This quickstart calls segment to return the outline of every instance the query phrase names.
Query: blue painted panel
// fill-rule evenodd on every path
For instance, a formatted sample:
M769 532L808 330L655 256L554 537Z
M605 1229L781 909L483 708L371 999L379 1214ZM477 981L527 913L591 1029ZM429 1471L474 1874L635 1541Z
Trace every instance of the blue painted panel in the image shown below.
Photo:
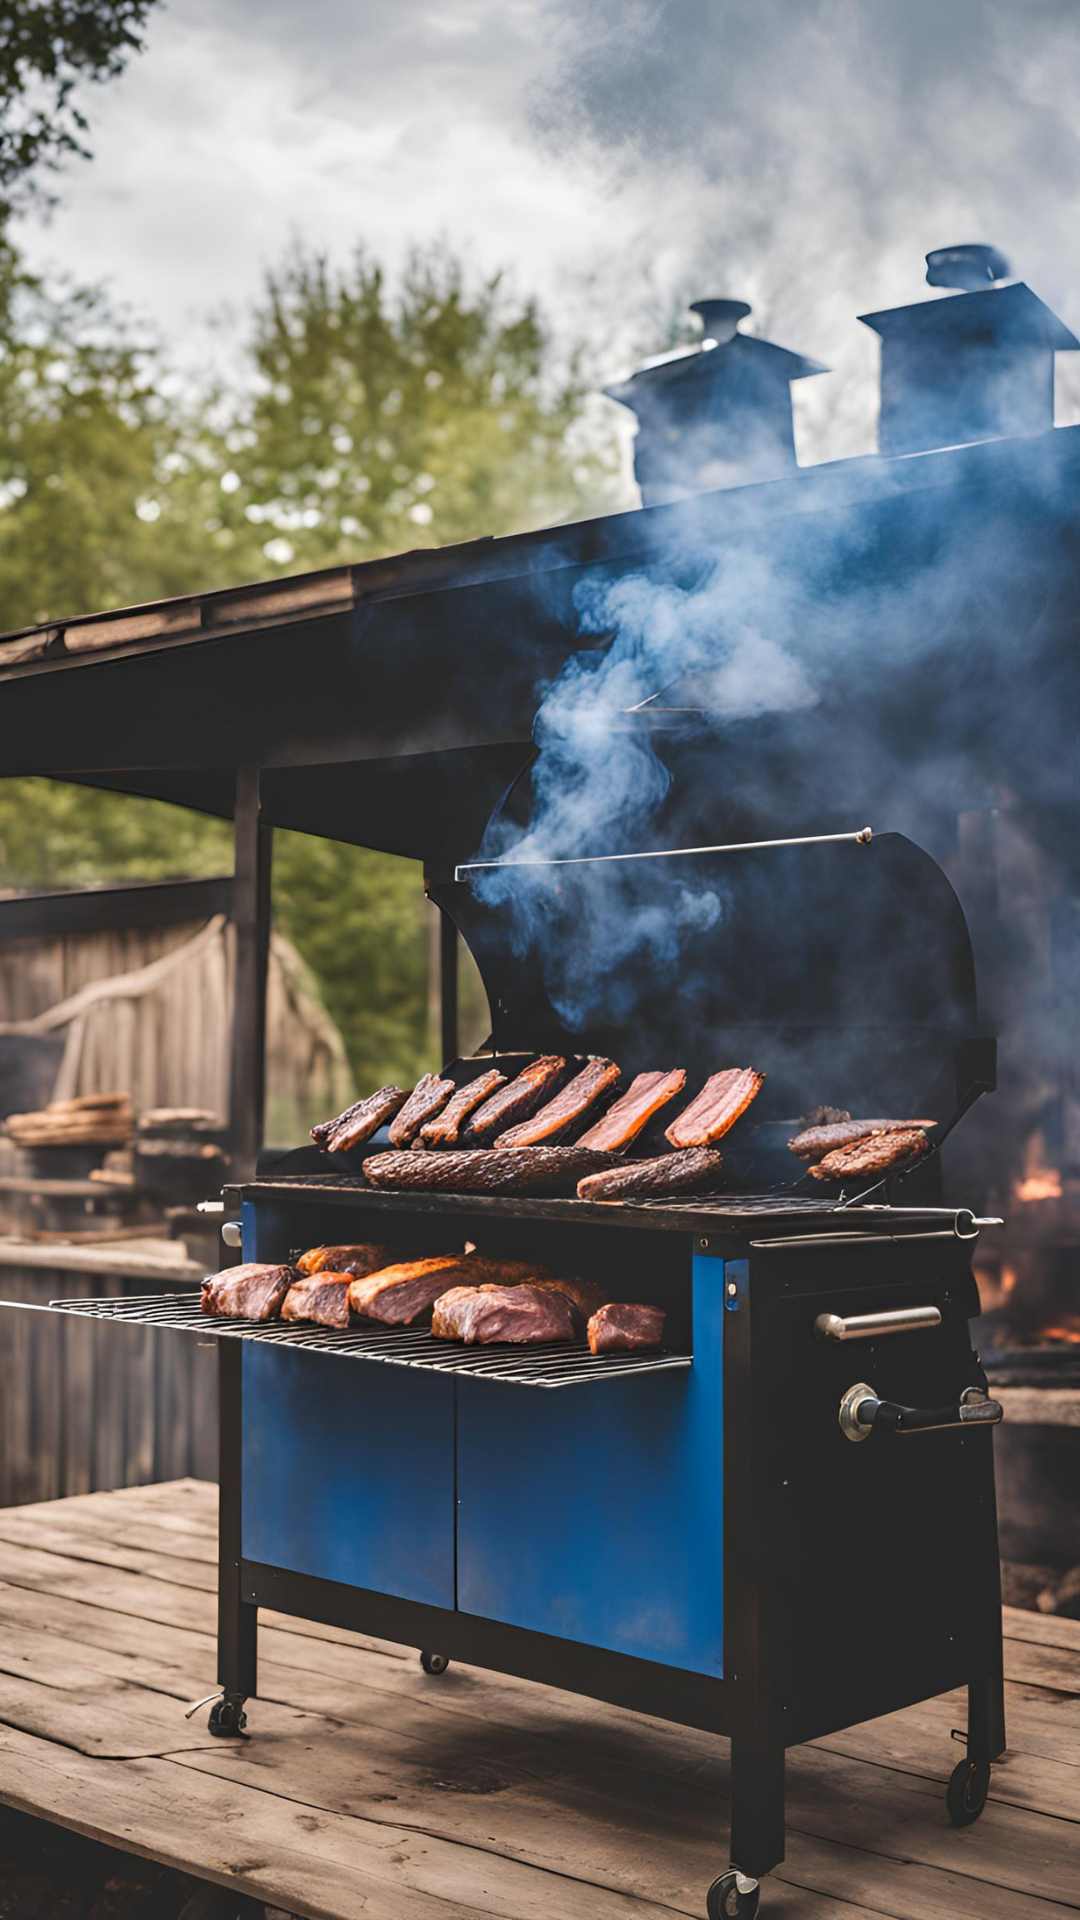
M454 1447L453 1384L450 1378L245 1341L243 1357L243 1467L242 1536L244 1557L318 1577L446 1607L454 1606Z
M710 1256L693 1256L694 1365L689 1373L659 1373L546 1392L464 1378L458 1380L458 1605L463 1611L718 1677L723 1673L723 1402L724 1262Z

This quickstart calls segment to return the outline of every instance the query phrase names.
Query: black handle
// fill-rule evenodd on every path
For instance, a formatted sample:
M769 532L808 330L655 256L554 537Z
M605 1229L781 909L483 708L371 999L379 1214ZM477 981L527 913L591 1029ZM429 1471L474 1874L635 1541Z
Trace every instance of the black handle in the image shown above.
M956 1401L937 1408L915 1408L879 1398L868 1384L861 1383L847 1391L841 1403L840 1426L848 1440L865 1440L874 1430L901 1435L923 1432L967 1429L999 1425L1004 1415L1002 1404L990 1398L981 1387L970 1387L964 1390Z

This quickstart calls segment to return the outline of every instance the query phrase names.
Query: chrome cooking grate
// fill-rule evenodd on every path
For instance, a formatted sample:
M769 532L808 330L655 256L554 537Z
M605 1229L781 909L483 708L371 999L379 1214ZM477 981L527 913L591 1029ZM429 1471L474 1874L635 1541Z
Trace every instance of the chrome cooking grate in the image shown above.
M434 1340L429 1332L413 1328L359 1327L341 1330L210 1317L201 1311L197 1294L166 1294L52 1301L51 1308L98 1319L222 1337L245 1338L398 1366L469 1375L522 1386L556 1388L650 1372L690 1368L692 1361L689 1354L668 1352L592 1355L584 1343L552 1343L526 1348L507 1346L466 1347L458 1343Z

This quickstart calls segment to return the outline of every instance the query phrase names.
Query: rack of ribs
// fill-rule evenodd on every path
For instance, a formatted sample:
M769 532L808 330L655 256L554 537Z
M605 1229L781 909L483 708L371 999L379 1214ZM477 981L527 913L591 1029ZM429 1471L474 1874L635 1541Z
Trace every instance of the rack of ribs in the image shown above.
M370 1243L359 1243L346 1245L321 1245L308 1250L296 1261L297 1271L307 1277L328 1270L353 1277L361 1277L402 1257L403 1249Z
M555 1087L567 1067L566 1058L559 1056L541 1056L524 1068L504 1086L495 1092L473 1113L464 1130L464 1140L477 1144L487 1143L503 1128L526 1118Z
M267 1321L277 1316L287 1293L299 1276L292 1266L261 1263L246 1263L229 1268L207 1278L202 1285L200 1303L202 1312L213 1317L231 1317L254 1321Z
M765 1076L751 1067L726 1069L710 1076L700 1092L666 1129L665 1136L674 1148L705 1147L724 1136L755 1099L763 1086Z
M496 1091L507 1084L507 1077L496 1068L483 1073L456 1092L438 1115L426 1122L420 1129L417 1143L427 1147L450 1147L458 1141L462 1125Z
M349 1324L350 1314L348 1296L351 1279L349 1273L321 1270L296 1280L285 1296L281 1309L281 1320L293 1322L310 1322L333 1328L346 1328Z
M440 1153L386 1152L373 1155L363 1162L363 1173L372 1186L383 1189L489 1195L543 1193L570 1189L586 1174L597 1172L611 1164L611 1155L574 1146L551 1145L508 1149L458 1149Z
M650 1305L634 1303L609 1303L600 1307L588 1321L587 1338L590 1351L595 1355L618 1351L642 1351L660 1347L666 1315L664 1310Z
M684 1192L702 1191L717 1184L723 1165L723 1156L717 1151L705 1148L683 1150L646 1160L625 1162L578 1180L577 1196L584 1201L607 1202L674 1196Z
M573 1340L577 1331L571 1302L558 1293L526 1285L511 1287L486 1284L478 1288L454 1287L435 1302L431 1333L437 1338L462 1341L467 1344L526 1344Z
M400 1148L409 1145L419 1132L423 1124L434 1118L446 1105L455 1091L454 1081L428 1073L421 1078L390 1124L388 1136L393 1147Z
M819 1181L840 1181L846 1178L881 1174L902 1161L923 1155L929 1148L928 1136L920 1127L910 1126L902 1130L882 1131L835 1150L825 1156L820 1163L809 1168L810 1176Z
M620 1069L616 1062L602 1058L593 1059L532 1116L496 1136L494 1144L498 1148L535 1145L555 1138L573 1126L620 1078Z
M490 1258L473 1253L435 1256L398 1263L350 1284L349 1305L354 1314L390 1325L410 1325L424 1315L442 1293L456 1286L475 1287L488 1283L512 1287L545 1277L547 1270L534 1262Z
M328 1152L343 1151L364 1143L379 1127L392 1118L405 1103L408 1097L406 1090L393 1086L387 1086L348 1107L342 1114L311 1128L311 1137L319 1147Z
M926 1131L936 1127L936 1121L928 1119L895 1120L883 1119L849 1120L811 1126L804 1129L789 1141L789 1150L798 1157L810 1159L853 1145L873 1135L898 1133L914 1129Z
M683 1090L687 1077L684 1068L640 1073L635 1077L627 1090L609 1109L604 1116L579 1139L578 1145L611 1151L622 1151L636 1138L656 1113Z

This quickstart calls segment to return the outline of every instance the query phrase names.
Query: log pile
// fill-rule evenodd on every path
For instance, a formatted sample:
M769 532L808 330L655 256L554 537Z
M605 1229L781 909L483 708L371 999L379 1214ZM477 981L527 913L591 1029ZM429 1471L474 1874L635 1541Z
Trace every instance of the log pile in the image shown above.
M7 1135L21 1148L62 1147L93 1145L110 1148L129 1144L134 1133L134 1116L131 1097L126 1091L82 1096L52 1103L40 1111L9 1115L5 1123Z

